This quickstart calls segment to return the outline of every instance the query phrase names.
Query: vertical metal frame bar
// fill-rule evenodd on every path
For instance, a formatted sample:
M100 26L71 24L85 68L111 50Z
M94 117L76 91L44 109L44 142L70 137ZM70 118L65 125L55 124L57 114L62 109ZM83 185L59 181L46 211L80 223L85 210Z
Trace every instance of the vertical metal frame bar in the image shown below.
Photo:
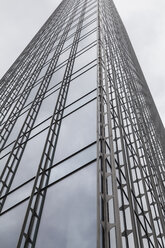
M98 1L98 87L98 94L97 98L98 104L98 108L97 112L98 116L97 141L98 152L97 165L98 181L97 192L98 198L97 205L98 203L97 218L98 218L97 223L98 227L97 236L98 234L97 243L97 247L111 247L112 243L112 239L114 238L113 243L114 247L122 247L119 210L117 185L114 152L113 145L112 124L110 106L108 83L107 79L105 47L104 40L105 35L103 25L103 18L104 14L102 5L104 4L103 1ZM109 207L110 201L112 201L113 207L113 212L109 213ZM115 237L111 238L111 231L113 228L115 231ZM108 143L110 149L109 152L106 148L106 143ZM108 192L108 187L112 187L112 193ZM111 217L112 213L114 216L114 221L111 221ZM108 127L108 135L106 130ZM108 180L109 177L112 180Z
M33 188L27 209L22 229L17 248L18 247L35 247L35 244L41 217L46 195L47 188L41 192L42 189L48 186L51 170L48 170L52 165L55 153L56 146L58 139L63 114L68 92L73 68L77 50L82 26L86 8L87 0L84 1L78 23L77 28L72 45L62 84L52 118L47 137L42 155L33 187ZM80 2L80 0L77 0L75 8Z

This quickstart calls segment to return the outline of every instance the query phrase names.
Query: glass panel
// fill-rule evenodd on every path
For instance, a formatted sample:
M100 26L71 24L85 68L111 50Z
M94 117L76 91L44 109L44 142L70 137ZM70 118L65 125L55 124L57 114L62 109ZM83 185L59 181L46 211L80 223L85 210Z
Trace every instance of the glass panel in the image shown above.
M38 77L38 78L42 78L45 74L48 68L49 64L46 65L42 68Z
M90 166L70 176L64 180L52 187L48 189L47 196L42 217L38 236L36 244L36 247L45 248L45 247L50 248L78 248L76 247L95 248L96 246L96 169L95 163Z
M89 94L88 94L79 100L67 107L64 111L64 116L66 116L66 115L71 113L71 112L75 110L77 111L76 109L80 107L83 107L84 104L87 104L87 102L91 101L89 100L94 101L96 99L96 95L97 93L95 89L94 91L93 91Z
M33 101L35 97L40 86L40 84L37 84L31 91L26 102L26 106Z
M79 42L78 51L82 50L83 49L93 42L96 41L97 37L97 32L96 31L94 32L90 35L86 37Z
M52 169L50 177L50 183L54 182L54 181L59 179L67 174L80 167L84 165L92 160L96 158L96 145L92 145L91 147L87 148L86 149L82 151L70 158L61 163L57 166Z
M72 81L70 85L67 99L66 104L67 105L68 105L86 94L96 88L97 82L96 75L97 77L96 67L93 68L84 73L80 76Z
M1 174L4 168L6 163L9 156L9 155L10 154L6 155L9 151L10 152L11 149L9 148L11 147L4 149L2 153L1 151L0 165L0 174ZM5 155L7 156L4 156Z
M59 92L59 90L57 91L43 100L41 107L38 114L37 118L35 122L35 125L39 124L41 122L49 117L53 114L57 99Z
M74 72L78 70L89 63L95 59L96 59L97 55L97 50L95 45L94 47L93 47L86 51L76 58L74 66L73 71Z
M17 120L12 131L9 136L8 141L7 139L6 145L7 145L16 140L17 137L23 124L27 114L27 111L26 113L20 116Z
M64 79L63 78L65 70L65 66L62 67L53 73L48 87L48 90L55 86L60 82Z
M70 50L71 49L67 49L66 51L61 54L58 61L57 66L61 64L69 58Z
M96 101L93 101L77 111L73 113L64 119L63 118L62 123L58 141L56 151L54 162L61 160L66 157L78 150L82 149L82 148L96 140Z
M26 209L27 203L28 202L26 202L17 207L12 210L1 216L0 217L0 245L2 248L6 248L17 247L17 244L19 236L21 230L22 224Z
M28 142L25 149L16 174L12 185L11 189L13 189L21 184L25 181L30 179L30 178L34 176L38 168L44 145L47 133L47 130L45 131L31 140L29 141Z
M34 181L33 181L31 182L30 182L25 185L19 189L18 189L9 195L7 196L6 201L4 207L3 211L4 210L5 210L13 206L19 202L25 199L25 198L30 196L32 189Z

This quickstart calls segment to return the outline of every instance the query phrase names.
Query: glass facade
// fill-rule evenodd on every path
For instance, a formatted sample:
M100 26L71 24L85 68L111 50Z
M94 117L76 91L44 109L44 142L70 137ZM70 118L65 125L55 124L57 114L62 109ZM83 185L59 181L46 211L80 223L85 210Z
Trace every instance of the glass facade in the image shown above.
M147 247L165 248L165 137L164 128L159 116L125 29L112 0L63 0L59 6L50 17L0 81L0 123L1 127L0 134L0 238L2 248L16 247L59 248L90 248L112 248Z

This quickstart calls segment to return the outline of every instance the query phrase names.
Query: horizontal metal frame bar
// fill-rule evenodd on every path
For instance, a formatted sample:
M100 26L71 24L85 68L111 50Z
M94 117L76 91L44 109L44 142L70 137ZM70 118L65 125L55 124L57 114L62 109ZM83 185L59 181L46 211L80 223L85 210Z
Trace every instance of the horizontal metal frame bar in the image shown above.
M96 144L96 141L93 142L79 150L73 153L67 157L61 160L55 164L51 166L51 167L46 170L46 171L50 170L55 167L61 164L67 160L73 157L89 148L95 144ZM35 179L35 176L30 179L26 181L22 184L10 191L5 195L1 197L0 196L0 200L5 197L11 194L22 187Z
M41 192L48 188L49 188L53 186L59 182L60 182L70 176L83 169L95 162L96 162L96 159L94 159L84 165L80 167L75 170L74 170L61 178L45 187L40 190ZM30 196L28 197L27 197L23 200L16 204L10 208L0 213L0 217L1 216L5 214L10 211L16 207L20 205L26 201L29 200ZM36 196L36 193L35 194Z

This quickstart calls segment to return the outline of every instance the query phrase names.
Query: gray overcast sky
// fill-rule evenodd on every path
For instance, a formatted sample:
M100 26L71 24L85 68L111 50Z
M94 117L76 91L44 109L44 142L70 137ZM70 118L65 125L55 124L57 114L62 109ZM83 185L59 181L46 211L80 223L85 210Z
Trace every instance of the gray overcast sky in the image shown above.
M164 13L165 7L165 0L114 0L120 14L125 25L141 66L148 83L162 119L165 125L165 114L164 110L165 102L165 69L164 71L165 53L165 17ZM62 0L0 0L0 79L29 42L41 26L47 19Z

